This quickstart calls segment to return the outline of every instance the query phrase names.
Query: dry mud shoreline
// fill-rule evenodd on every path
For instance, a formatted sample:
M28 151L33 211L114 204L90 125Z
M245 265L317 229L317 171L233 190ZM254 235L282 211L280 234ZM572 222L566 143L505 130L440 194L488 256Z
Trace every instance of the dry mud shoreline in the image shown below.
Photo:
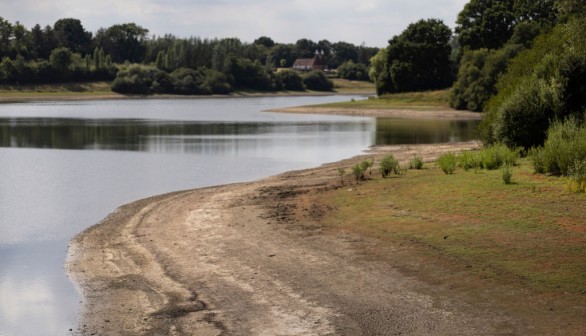
M82 335L527 335L579 335L583 324L569 327L555 315L524 302L507 307L507 300L525 301L523 294L488 288L470 291L401 269L400 262L413 262L401 247L385 246L387 257L368 253L381 244L376 240L322 226L319 219L333 213L316 202L321 191L341 187L337 167L348 167L365 158L361 156L308 170L290 172L258 181L171 193L137 201L121 207L101 222L79 234L70 244L67 268L83 296L83 308L75 334ZM390 146L375 148L365 156L371 157L391 153L402 162L417 154L429 162L442 153L478 148L477 142L447 144Z

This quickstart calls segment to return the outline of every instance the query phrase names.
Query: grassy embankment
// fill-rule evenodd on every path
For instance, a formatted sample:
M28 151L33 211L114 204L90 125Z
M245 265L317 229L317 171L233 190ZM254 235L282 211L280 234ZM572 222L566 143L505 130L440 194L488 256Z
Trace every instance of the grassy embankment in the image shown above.
M0 101L18 101L41 100L45 99L50 100L63 100L113 98L121 98L129 96L111 92L111 82L89 82L85 83L71 83L57 84L35 85L0 85ZM334 80L335 93L346 94L371 94L375 92L373 83L335 79ZM326 92L307 91L301 92L268 92L248 91L246 92L236 92L232 94L235 96L250 96L271 94L280 95L297 95L330 94ZM154 98L159 95L153 95Z
M411 170L406 174L385 179L374 177L368 181L331 191L320 197L321 202L334 209L334 214L324 221L327 226L355 232L389 242L389 246L401 246L425 261L414 266L419 271L425 268L426 263L445 270L444 276L452 280L475 279L556 295L566 293L583 297L586 293L586 195L568 192L566 179L535 174L529 161L524 158L514 170L513 183L508 185L502 181L502 169L496 170L465 171L459 168L454 175L445 175L435 163L427 163L423 170ZM397 250L378 252L397 255Z
M0 86L0 100L7 101L15 100L16 101L31 99L61 99L68 98L72 99L88 97L119 96L119 95L111 91L109 82L90 82L88 83L72 83L58 84L36 85L4 85Z
M370 99L318 105L322 107L349 108L356 109L397 109L420 110L449 110L449 90L439 90L436 91L389 94L377 98L373 97L369 98ZM374 87L371 89L374 91Z

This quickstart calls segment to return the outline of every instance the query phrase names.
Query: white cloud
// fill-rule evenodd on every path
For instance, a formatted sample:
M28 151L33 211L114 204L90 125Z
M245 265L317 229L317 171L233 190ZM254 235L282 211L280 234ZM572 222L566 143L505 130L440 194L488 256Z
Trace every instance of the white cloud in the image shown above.
M148 29L153 33L158 35L169 33L182 37L193 36L210 37L236 37L249 42L262 35L269 36L279 42L293 42L300 38L309 38L315 40L327 39L333 42L341 40L357 44L363 42L372 46L384 46L389 38L400 33L408 24L423 18L439 18L452 28L459 12L468 0L366 0L362 1L348 0L272 0L167 0L106 0L89 2L82 0L21 0L17 2L10 0L0 0L0 12L2 16L12 22L17 20L30 27L37 23L43 25L52 24L59 18L70 17L79 18L88 30L95 31L101 27L107 27L117 23L134 22Z

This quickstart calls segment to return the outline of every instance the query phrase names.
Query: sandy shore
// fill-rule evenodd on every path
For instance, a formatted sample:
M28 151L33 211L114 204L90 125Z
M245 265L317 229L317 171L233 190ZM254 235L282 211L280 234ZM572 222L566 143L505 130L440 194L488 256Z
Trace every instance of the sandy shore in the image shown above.
M451 109L439 110L388 109L364 109L342 108L321 107L313 106L304 106L300 107L282 108L268 110L268 112L279 112L305 114L333 114L355 116L382 117L417 119L446 119L469 120L478 120L482 119L482 114L468 111L460 111Z
M415 289L423 285L398 273L392 266L362 260L356 243L364 243L361 237L345 233L326 233L307 222L300 226L296 220L284 218L282 209L272 207L270 202L336 184L339 178L333 164L314 169L288 173L256 182L179 192L146 199L123 206L99 224L83 232L71 242L68 269L85 299L79 330L81 335L149 335L153 334L204 335L287 335L380 334L387 330L423 333L431 331L446 333L456 330L491 330L492 326L485 326L480 315L470 314L464 306L433 307L432 299ZM397 157L406 158L417 152L430 159L441 152L477 147L476 142L448 145L426 146L403 146L390 149ZM452 316L454 308L460 313Z

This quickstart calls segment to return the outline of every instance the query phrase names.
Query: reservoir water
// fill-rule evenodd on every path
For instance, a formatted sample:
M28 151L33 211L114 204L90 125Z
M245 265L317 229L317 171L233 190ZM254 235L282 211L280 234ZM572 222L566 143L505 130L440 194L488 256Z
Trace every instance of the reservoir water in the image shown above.
M216 99L128 100L66 102L43 102L0 105L0 335L65 335L76 329L76 317L81 306L81 297L67 277L64 268L68 241L76 234L99 221L122 204L153 195L179 190L257 179L289 170L307 168L353 156L375 144L432 143L469 140L474 138L475 121L408 120L316 115L298 115L261 112L268 109L358 99L350 96L327 96L323 97L271 97Z

